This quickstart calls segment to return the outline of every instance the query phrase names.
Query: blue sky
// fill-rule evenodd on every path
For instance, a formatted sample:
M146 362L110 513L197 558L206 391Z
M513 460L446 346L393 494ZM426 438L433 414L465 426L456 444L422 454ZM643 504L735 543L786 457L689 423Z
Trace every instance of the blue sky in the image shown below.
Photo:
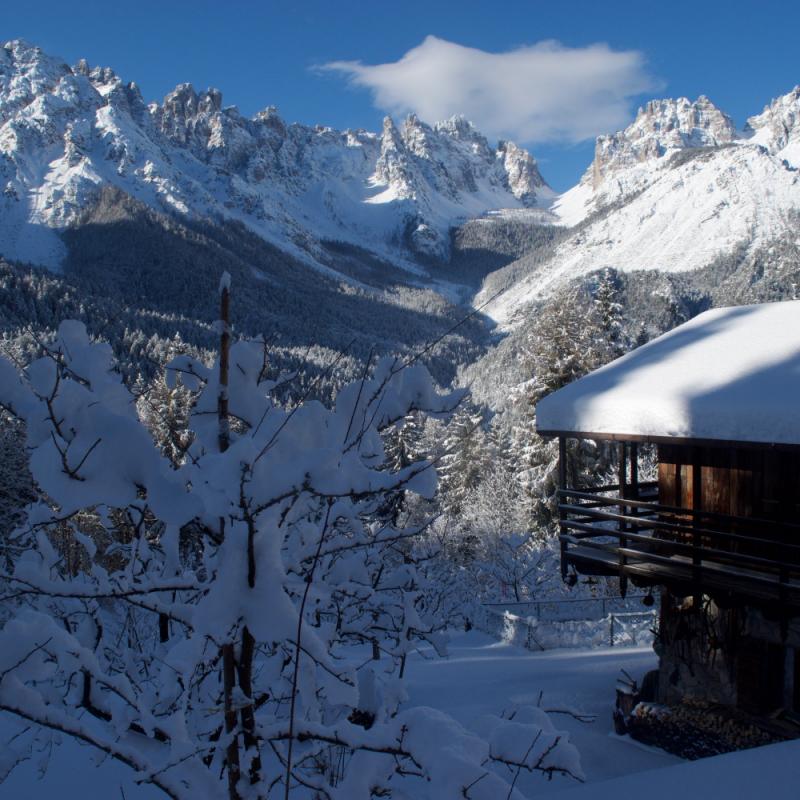
M647 2L571 0L485 2L355 1L193 2L140 0L135 4L81 0L77 3L6 0L0 19L0 40L23 37L72 63L82 56L94 65L112 66L124 79L138 82L147 100L159 99L179 82L222 89L225 101L248 115L273 104L288 121L377 129L386 108L397 114L413 102L433 113L462 104L465 113L482 121L490 136L509 135L533 151L546 178L560 191L576 181L592 158L593 135L629 122L639 104L652 96L707 95L741 124L771 99L800 83L800 2ZM334 70L317 69L332 62L361 62ZM409 73L408 64L420 65L424 81ZM516 75L511 91L504 92L506 74ZM553 39L561 46L536 44ZM491 58L511 51L513 58Z

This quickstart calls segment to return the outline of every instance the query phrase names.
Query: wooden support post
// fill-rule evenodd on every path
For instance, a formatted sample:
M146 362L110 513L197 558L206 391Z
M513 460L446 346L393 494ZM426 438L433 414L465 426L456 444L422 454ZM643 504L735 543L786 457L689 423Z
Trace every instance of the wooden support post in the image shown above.
M560 538L561 574L563 580L567 579L567 545L563 537L564 537L568 530L563 526L564 514L561 506L564 499L559 492L557 496L558 504L558 513L560 524L559 532ZM558 466L559 482L559 490L565 490L568 488L567 483L567 451L566 438L563 436L559 436L559 462Z
M693 456L692 475L692 526L693 530L692 537L693 552L692 557L692 572L694 588L693 597L693 605L698 612L702 606L702 540L699 530L701 523L699 514L702 509L702 468L699 448L694 448Z
M640 495L639 482L638 457L638 443L632 442L630 445L630 496L634 499L639 499Z
M625 442L620 442L618 450L619 452L619 493L620 501L619 510L621 515L627 515L628 509L623 502L627 497L627 447ZM628 579L625 571L627 558L622 551L627 545L627 537L620 535L619 540L619 580L620 594L623 598L627 595ZM626 522L620 521L618 527L621 533L625 532L628 528Z

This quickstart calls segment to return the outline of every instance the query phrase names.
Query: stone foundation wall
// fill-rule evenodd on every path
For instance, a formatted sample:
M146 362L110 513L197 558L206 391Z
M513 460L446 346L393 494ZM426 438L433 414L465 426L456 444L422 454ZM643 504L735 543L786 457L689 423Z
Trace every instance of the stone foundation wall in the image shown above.
M659 660L658 701L667 705L696 701L737 707L751 714L764 715L778 708L796 708L800 694L796 686L798 672L795 663L800 647L800 619L796 618L783 623L752 607L720 608L713 599L703 595L698 608L692 597L679 598L664 590L662 594L659 634L654 644Z
M659 633L653 648L659 656L659 702L670 705L693 699L733 706L737 701L735 659L736 648L741 628L738 609L722 610L709 598L703 596L700 608L695 607L693 598L676 598L665 590L662 594Z

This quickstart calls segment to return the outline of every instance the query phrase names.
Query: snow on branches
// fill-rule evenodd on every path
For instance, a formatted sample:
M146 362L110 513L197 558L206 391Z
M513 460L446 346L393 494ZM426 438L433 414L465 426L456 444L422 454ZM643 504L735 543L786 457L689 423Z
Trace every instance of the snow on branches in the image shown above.
M389 499L403 492L432 497L437 482L431 460L388 463L381 432L414 414L450 414L461 394L440 395L423 366L388 358L338 393L332 409L312 400L287 408L275 400L262 342L223 343L220 362L212 368L184 355L169 365L168 380L194 395L185 457L177 464L164 457L136 413L136 401L115 370L109 346L91 341L81 323L63 322L44 355L22 371L0 359L0 407L25 422L31 470L45 500L29 507L26 522L9 537L10 567L1 575L5 625L0 632L0 708L33 725L34 735L53 731L74 737L133 768L138 780L158 786L171 798L247 800L283 797L365 800L372 797L471 798L521 797L512 785L520 769L581 775L574 746L537 711L521 711L514 720L493 718L483 739L433 709L404 709L399 673L409 652L424 641L443 653L443 623L429 601L425 576L416 566L413 539L418 530L399 527Z

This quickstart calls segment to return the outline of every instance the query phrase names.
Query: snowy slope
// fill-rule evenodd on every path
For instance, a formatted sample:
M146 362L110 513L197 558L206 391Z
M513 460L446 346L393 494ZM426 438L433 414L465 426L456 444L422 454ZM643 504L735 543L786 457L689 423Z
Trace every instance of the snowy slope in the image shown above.
M64 250L53 232L77 221L102 184L112 184L157 209L203 218L231 218L240 220L265 239L311 262L323 239L354 242L406 264L418 254L446 258L451 224L496 208L533 206L552 196L528 152L504 142L493 148L466 120L455 118L431 127L412 116L399 128L387 117L381 134L286 124L271 106L250 120L222 103L221 93L212 89L198 94L189 84L181 84L160 103L145 103L135 83L124 83L111 69L91 68L83 61L72 68L25 42L13 41L0 49L0 255L57 267Z
M800 90L796 89L750 120L744 132L737 132L729 118L703 97L693 103L685 99L650 102L624 132L598 138L595 159L578 185L555 200L552 210L562 225L574 227L574 232L559 245L547 263L519 272L520 277L488 311L501 325L513 325L521 309L563 282L606 266L625 271L640 270L684 271L702 268L744 244L755 251L794 226L791 215L800 209L800 174L790 163L796 148L800 148Z

